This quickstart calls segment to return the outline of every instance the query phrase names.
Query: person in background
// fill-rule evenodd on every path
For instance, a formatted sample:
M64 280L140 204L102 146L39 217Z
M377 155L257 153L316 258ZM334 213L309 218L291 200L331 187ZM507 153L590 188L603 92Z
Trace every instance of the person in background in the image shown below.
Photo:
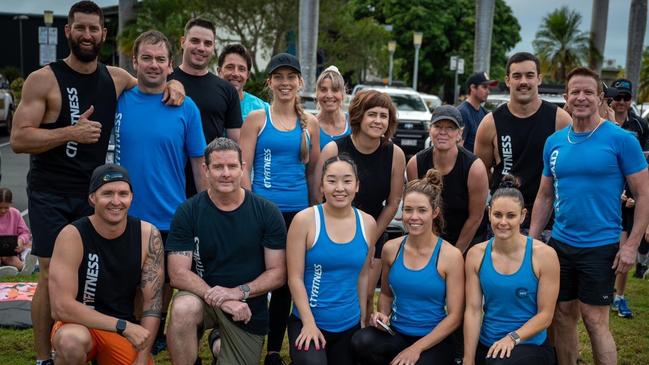
M466 82L467 96L465 100L456 107L460 112L464 123L462 133L462 146L470 152L474 153L474 146L476 134L481 121L486 116L488 112L482 105L487 99L491 88L497 86L498 82L495 80L490 80L486 72L477 72L470 76Z
M13 276L19 274L17 273L28 275L34 271L36 260L35 256L30 255L31 247L31 233L19 211L12 206L12 191L7 188L0 188L0 235L17 236L17 246L15 250L15 255L0 257L0 276Z
M343 110L343 104L346 92L345 82L337 67L332 65L327 68L321 73L316 82L316 98L318 105L319 112L317 116L320 127L320 149L322 150L329 142L340 139L350 134L351 130L349 122L349 114Z

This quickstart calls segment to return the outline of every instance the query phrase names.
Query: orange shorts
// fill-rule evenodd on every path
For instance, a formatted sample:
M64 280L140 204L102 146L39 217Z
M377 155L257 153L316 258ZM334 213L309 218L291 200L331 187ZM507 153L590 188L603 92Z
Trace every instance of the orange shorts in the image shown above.
M99 365L131 365L137 357L137 352L133 345L124 337L114 332L94 329L88 329L91 337L92 347L86 356L86 361L96 360ZM58 330L66 324L60 321L56 321L51 332L51 339L53 350L56 351L53 340ZM149 353L148 365L154 365L153 359Z

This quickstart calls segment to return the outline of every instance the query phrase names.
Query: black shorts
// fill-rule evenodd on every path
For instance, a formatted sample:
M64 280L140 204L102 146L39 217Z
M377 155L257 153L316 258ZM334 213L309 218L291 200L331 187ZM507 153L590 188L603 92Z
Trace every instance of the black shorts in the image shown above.
M89 204L88 199L88 195L64 195L27 189L29 218L33 240L32 254L37 257L50 258L52 255L56 238L61 230L68 224L80 218L91 215L94 210Z
M613 298L615 278L615 271L611 268L619 248L619 242L603 246L590 248L580 248L571 246L551 238L548 244L557 252L560 264L560 288L558 301L569 301L577 299L586 304L595 305L609 305Z
M634 208L630 208L622 207L622 231L627 233L629 235L633 227L634 219L634 214L635 210Z

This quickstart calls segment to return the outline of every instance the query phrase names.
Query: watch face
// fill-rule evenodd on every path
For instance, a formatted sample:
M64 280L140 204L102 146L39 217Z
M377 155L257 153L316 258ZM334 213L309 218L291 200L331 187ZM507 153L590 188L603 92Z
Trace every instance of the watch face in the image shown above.
M249 286L246 284L244 284L240 286L241 290L245 292L249 292L250 290Z

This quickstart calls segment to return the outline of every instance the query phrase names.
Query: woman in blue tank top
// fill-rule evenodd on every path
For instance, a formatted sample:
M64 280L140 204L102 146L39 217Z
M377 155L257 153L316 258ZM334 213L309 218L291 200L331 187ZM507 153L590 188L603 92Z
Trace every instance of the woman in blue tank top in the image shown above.
M343 111L343 103L346 92L345 82L337 67L332 65L330 66L321 73L316 82L316 98L318 105L319 112L317 115L320 127L320 149L321 151L327 143L342 138L350 134L351 130L348 118L348 114Z
M322 191L326 199L326 203L308 208L298 213L289 229L287 241L287 257L288 281L294 301L293 312L289 319L288 329L291 359L295 365L337 365L354 364L350 348L350 338L361 326L361 319L366 311L365 298L372 239L375 235L376 224L371 216L351 206L359 185L355 163L349 158L336 156L324 161Z
M274 56L269 63L267 86L271 93L271 104L263 109L251 112L241 130L241 147L245 170L242 186L275 203L282 212L287 228L296 213L308 207L312 199L309 194L313 192L312 183L313 172L319 156L319 127L316 117L302 110L299 93L303 86L299 61L294 56L283 53ZM284 337L291 300L288 285L273 291L269 307L269 330L267 346L267 359L274 363L280 360L279 355ZM252 170L254 178L250 181Z
M466 305L464 321L464 365L478 364L539 365L554 364L554 350L548 343L546 329L551 324L559 289L559 263L556 253L550 246L521 234L520 227L526 215L523 197L518 188L517 179L506 174L492 198L489 213L490 222L495 237L470 249L466 261Z
M430 169L424 178L411 181L406 186L403 207L403 223L409 234L389 241L384 246L382 256L382 274L379 310L371 315L370 325L357 333L352 339L352 348L359 363L370 365L405 364L432 364L449 365L454 363L454 350L450 334L460 326L463 312L464 292L464 271L462 253L437 235L443 225L441 206L442 177L440 172Z

